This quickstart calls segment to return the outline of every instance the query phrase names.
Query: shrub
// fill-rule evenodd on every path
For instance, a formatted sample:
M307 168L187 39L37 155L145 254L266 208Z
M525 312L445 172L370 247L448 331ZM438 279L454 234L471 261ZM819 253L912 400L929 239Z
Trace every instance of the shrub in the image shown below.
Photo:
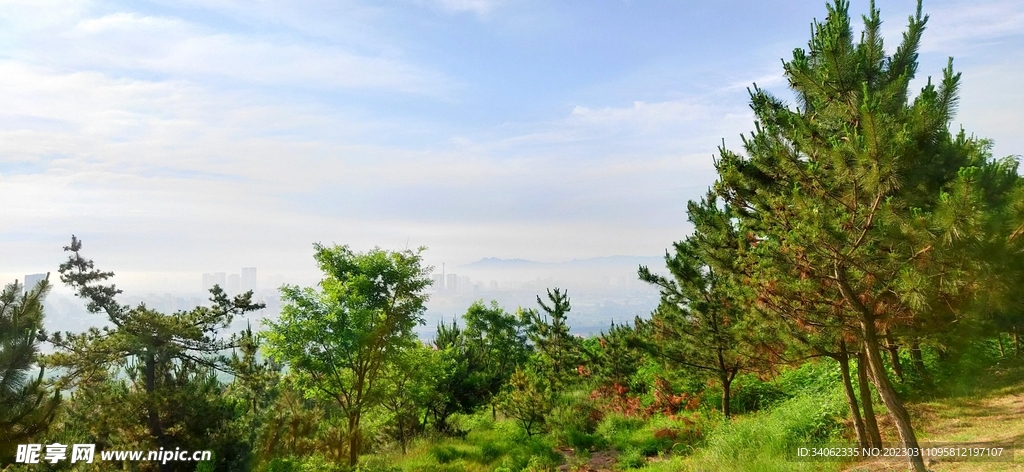
M570 399L565 403L553 409L547 421L550 437L558 444L568 446L578 450L588 450L603 445L600 436L594 434L598 425L598 421L603 415L588 400L584 399Z
M763 381L756 376L747 374L738 378L734 384L731 406L734 413L744 413L758 411L775 405L790 397L776 382Z

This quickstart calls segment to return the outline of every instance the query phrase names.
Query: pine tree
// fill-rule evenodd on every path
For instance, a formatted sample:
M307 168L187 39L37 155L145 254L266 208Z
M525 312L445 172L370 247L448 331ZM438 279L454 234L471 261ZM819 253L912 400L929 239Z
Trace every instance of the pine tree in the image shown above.
M43 383L45 369L38 364L39 343L47 337L42 328L43 314L43 300L50 288L48 277L27 291L16 281L6 286L0 296L0 454L6 455L13 452L16 444L27 442L46 430L52 421L60 400L59 392L50 392Z
M731 384L739 373L754 368L750 323L751 317L746 303L744 290L736 281L731 270L741 243L730 219L728 208L720 209L712 193L705 200L689 203L689 217L696 227L694 234L685 240L674 244L674 253L666 253L666 264L671 277L656 274L644 266L639 269L639 278L658 287L661 295L660 304L642 329L646 333L645 345L648 351L679 366L717 380L723 392L722 411L726 419L731 417Z
M251 291L230 300L217 285L211 291L212 306L166 314L155 311L143 304L133 307L120 304L116 296L122 292L115 285L103 283L115 274L95 269L93 261L81 257L82 242L73 236L70 246L63 248L72 255L60 267L61 280L76 291L78 296L88 301L87 308L92 313L104 313L112 326L90 329L83 333L55 333L51 340L58 351L47 358L47 364L63 370L57 384L62 388L76 389L73 401L78 404L79 419L99 426L92 429L107 431L110 437L122 441L127 437L122 432L128 428L135 432L131 443L119 445L129 449L141 449L145 447L196 449L203 443L209 444L209 434L220 426L210 421L227 418L216 413L222 392L214 373L229 370L229 360L221 354L237 346L236 340L220 338L219 332L228 327L234 317L263 307L251 302ZM161 471L169 471L182 464L164 463L159 466ZM111 418L96 413L100 411L119 412ZM202 408L211 408L208 414Z
M872 4L859 41L855 42L846 1L838 0L829 6L826 21L815 24L808 49L797 49L783 69L798 102L795 108L756 86L751 92L751 105L756 116L755 131L744 139L745 156L721 148L717 167L721 178L715 188L736 211L752 247L743 263L762 308L785 313L786 306L775 307L771 300L816 300L815 312L832 314L863 346L871 379L891 415L905 448L918 447L908 414L885 369L880 354L884 333L891 327L945 326L966 313L983 268L971 249L984 234L986 174L995 170L985 142L948 129L955 109L960 76L948 66L937 86L929 81L913 99L908 88L917 71L917 52L927 19L919 6L893 55L886 56L882 43L879 12ZM913 456L911 463L915 470L924 471L922 459Z
M576 373L581 360L580 340L571 334L567 320L567 316L571 309L570 300L566 292L557 288L546 291L550 305L544 303L540 296L536 298L541 310L527 309L521 311L520 316L528 337L533 344L536 358L539 363L538 369L547 380L551 390L558 391Z

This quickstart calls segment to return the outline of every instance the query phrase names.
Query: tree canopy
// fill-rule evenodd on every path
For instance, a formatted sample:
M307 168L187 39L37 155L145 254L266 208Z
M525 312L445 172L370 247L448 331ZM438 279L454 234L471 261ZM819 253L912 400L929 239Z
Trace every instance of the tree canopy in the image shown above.
M314 256L324 276L319 290L289 286L282 288L284 305L279 321L268 321L268 354L277 360L288 364L302 387L310 394L335 402L348 419L349 463L356 466L360 449L360 422L364 412L380 403L384 385L381 380L397 354L417 343L412 328L423 321L430 268L422 265L421 251L386 251L378 248L365 253L356 253L346 246L327 247L317 244Z

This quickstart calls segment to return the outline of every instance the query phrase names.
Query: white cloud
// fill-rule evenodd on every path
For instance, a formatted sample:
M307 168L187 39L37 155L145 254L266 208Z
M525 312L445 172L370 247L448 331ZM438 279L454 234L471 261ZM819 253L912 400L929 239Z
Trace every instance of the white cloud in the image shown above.
M23 46L12 50L9 57L25 63L61 69L92 70L116 74L159 74L168 78L198 80L209 77L226 79L244 84L285 85L310 89L376 89L437 96L447 93L453 86L452 81L437 72L414 65L395 55L356 53L334 44L302 40L298 38L221 32L176 18L120 12L97 16L78 9L74 14L35 18L30 14L7 18L5 23L19 26L10 42Z
M928 28L922 39L922 52L941 52L945 54L955 54L967 48L981 46L1007 37L1024 35L1024 4L1018 1L988 1L976 3L948 5L926 11L929 16Z
M489 14L498 4L498 0L431 0L443 9L450 12L471 12L481 16Z

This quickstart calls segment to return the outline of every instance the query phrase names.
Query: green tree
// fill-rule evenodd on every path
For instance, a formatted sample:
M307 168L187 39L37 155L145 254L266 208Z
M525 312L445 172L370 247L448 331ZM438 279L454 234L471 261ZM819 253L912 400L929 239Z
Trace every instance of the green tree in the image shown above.
M432 382L426 405L433 418L433 426L436 431L447 433L452 432L448 420L452 414L471 411L482 403L483 397L481 393L482 371L483 365L481 353L476 346L470 344L455 320L448 326L443 320L439 323L433 344L436 364L435 376Z
M1001 172L990 159L986 141L950 133L949 124L955 110L960 76L947 67L938 85L929 82L911 99L908 88L917 71L917 52L927 20L919 5L900 44L889 57L883 48L878 10L872 5L859 41L855 42L846 1L838 0L829 6L826 21L815 24L808 49L797 49L783 69L798 102L795 109L758 87L751 91L751 104L756 117L755 132L743 139L746 157L723 148L717 163L720 179L715 188L736 211L751 248L743 262L758 301L792 299L820 301L815 313L832 313L862 344L873 383L891 415L905 448L918 447L910 418L894 388L879 353L886 327L948 326L966 313L973 291L977 291L982 260L972 256L991 212L984 205L985 175ZM914 470L926 470L920 456L910 459ZM792 316L774 308L775 303L760 303L761 308Z
M590 374L602 384L618 389L631 387L635 375L639 370L645 359L644 350L638 347L638 332L633 326L612 324L608 331L601 333L597 336L584 340L583 353L588 362ZM643 321L638 318L634 321L636 326L643 326Z
M408 349L417 342L412 328L423 321L430 268L423 266L420 251L387 251L377 248L366 253L355 253L346 246L327 247L317 244L314 257L325 276L318 290L288 286L282 288L284 305L279 321L267 323L268 354L278 361L286 363L300 386L313 396L334 402L348 420L349 465L356 466L361 448L360 422L364 413L373 407L380 405L387 365L404 349Z
M43 300L50 288L48 277L28 290L16 282L6 285L0 296L0 458L7 459L8 453L13 454L15 445L34 437L46 430L53 419L60 400L59 392L50 392L43 384L44 370L38 363L39 343L47 337L42 328L43 314ZM35 369L39 370L38 375L31 375Z
M529 357L530 352L524 327L519 318L503 309L496 301L491 301L489 306L480 301L475 301L467 310L463 317L465 324L463 334L467 343L480 359L480 369L474 373L474 382L478 387L482 403L489 402L502 388L511 376L517 366L523 365ZM492 403L492 416L496 414Z
M420 412L432 401L432 395L436 392L439 379L443 379L449 375L448 363L441 359L440 352L423 345L418 344L410 348L403 350L388 366L385 378L382 406L389 414L387 433L398 442L404 455L409 439L424 426L420 421Z
M177 447L197 449L208 442L210 432L220 426L208 421L229 416L202 411L201 404L219 412L220 384L213 375L218 371L228 371L228 362L223 353L236 346L235 340L219 337L220 330L227 329L234 317L264 307L251 302L251 291L230 300L217 285L211 291L212 306L166 314L155 311L142 304L132 307L119 304L115 297L122 292L113 285L102 284L114 274L95 269L94 263L80 256L82 242L73 236L70 246L63 248L72 255L60 267L61 280L76 291L78 296L88 301L87 308L92 313L104 313L112 326L90 329L82 334L55 333L51 340L58 351L47 357L45 364L63 369L57 384L61 389L75 389L81 421L110 433L107 437L119 437L117 429L106 426L131 424L137 411L146 436L137 436L138 441L166 449ZM173 470L175 463L159 465L161 471ZM132 449L143 449L142 444L122 444ZM116 402L106 409L92 407Z
M581 340L570 333L567 316L571 309L570 300L566 292L556 288L547 292L549 306L537 295L537 302L541 309L540 313L535 309L525 309L520 312L521 323L526 327L526 333L533 346L538 369L554 391L559 390L575 372L581 361Z
M522 426L529 436L533 436L544 426L546 418L554 407L553 399L555 395L551 390L550 382L528 366L524 369L516 368L505 389L497 398L498 408L505 414L514 419Z
M718 210L714 196L699 203L691 202L689 206L690 219L698 227L693 236L674 244L675 254L666 254L666 264L671 277L656 274L644 266L639 269L640 279L658 287L661 294L660 304L645 325L646 339L645 345L648 351L687 369L707 375L717 380L723 391L722 411L726 418L731 417L730 400L732 383L738 374L753 367L750 341L747 334L751 332L746 297L743 290L721 266L733 263L739 239L729 217L728 209Z
M232 424L234 431L246 445L245 457L240 459L247 470L251 470L262 461L268 461L270 456L262 448L262 439L268 433L266 430L275 412L272 411L281 393L281 365L261 356L260 347L264 340L248 326L239 336L236 349L232 354L228 365L233 375L233 380L227 387L225 393L228 401L233 404L236 415Z

